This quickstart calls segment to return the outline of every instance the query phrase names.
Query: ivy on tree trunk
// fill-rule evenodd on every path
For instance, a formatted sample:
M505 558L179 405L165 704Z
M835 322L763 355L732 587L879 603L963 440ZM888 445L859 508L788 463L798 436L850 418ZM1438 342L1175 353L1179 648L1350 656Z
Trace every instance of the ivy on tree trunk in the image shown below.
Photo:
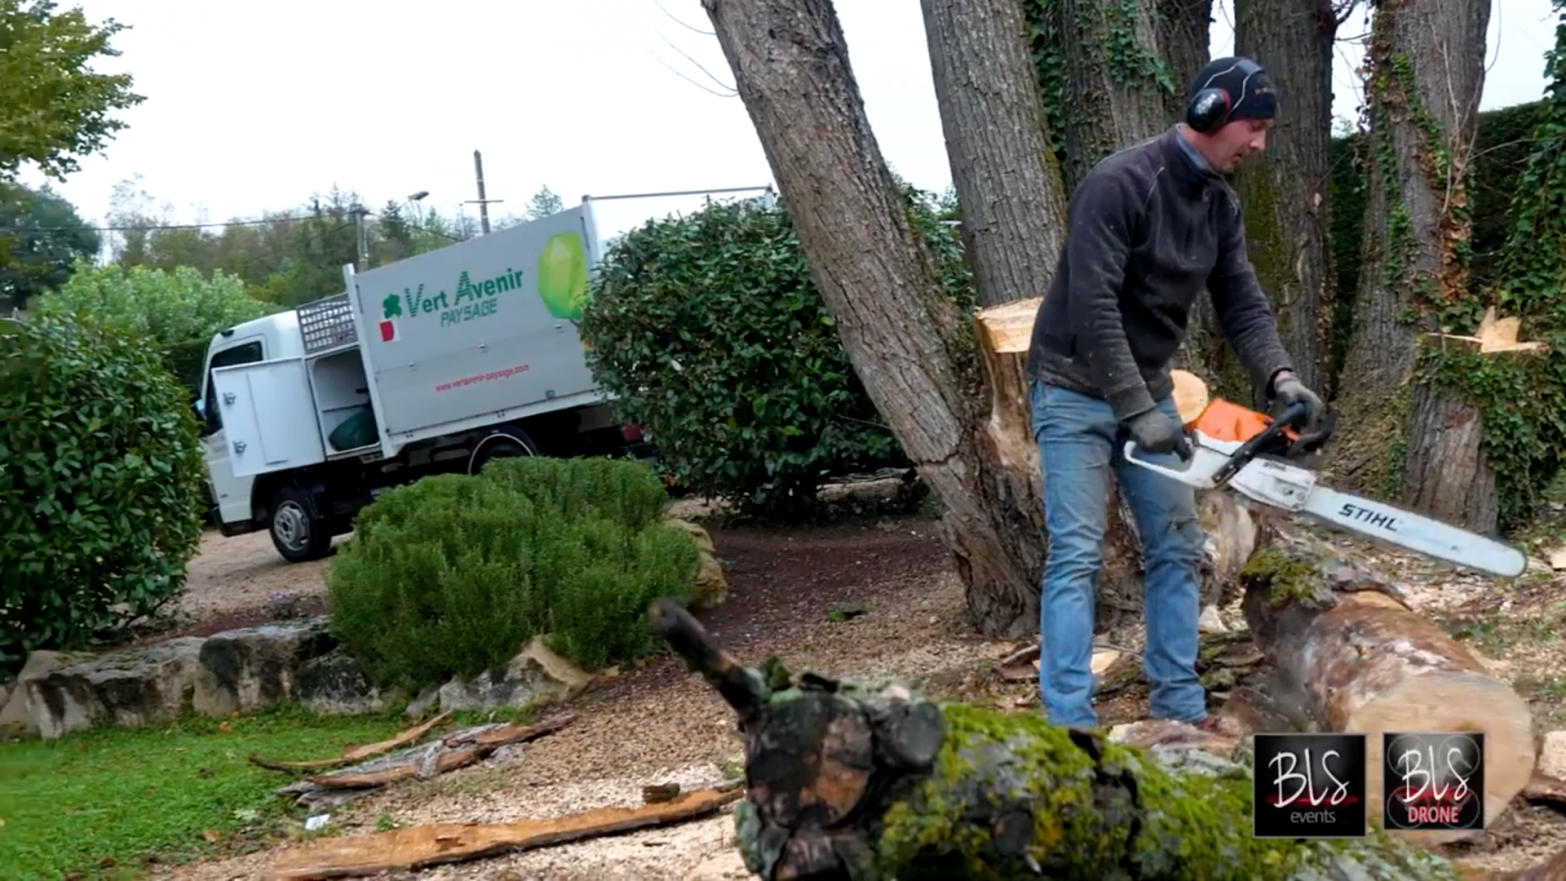
M1395 496L1425 513L1486 532L1497 523L1495 480L1480 443L1480 412L1471 399L1451 385L1413 380L1423 333L1476 322L1481 302L1469 291L1469 170L1484 75L1484 46L1491 5L1487 0L1454 0L1442 3L1384 0L1376 5L1368 51L1369 164L1363 269L1338 404L1345 436L1338 459L1339 476L1365 490Z

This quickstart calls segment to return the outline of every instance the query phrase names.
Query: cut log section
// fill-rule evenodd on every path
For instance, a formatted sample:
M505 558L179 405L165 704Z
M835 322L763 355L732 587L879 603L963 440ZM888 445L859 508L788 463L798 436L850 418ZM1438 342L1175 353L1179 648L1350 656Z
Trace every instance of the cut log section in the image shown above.
M1334 557L1331 550L1298 540L1276 542L1253 557L1242 574L1245 591L1243 606L1256 644L1278 669L1279 679L1304 690L1304 703L1322 730L1367 733L1370 817L1382 816L1382 732L1484 731L1485 735L1484 803L1486 824L1493 822L1530 781L1536 760L1530 708L1506 682L1491 675L1466 647L1403 602L1397 589ZM1399 832L1425 845L1450 842L1470 834L1459 831Z
M1035 713L1008 714L963 704L937 705L896 684L877 688L805 674L778 691L716 644L698 622L674 600L659 600L649 610L654 626L689 666L715 687L736 712L745 742L748 794L735 808L738 846L749 870L764 879L887 879L992 877L1268 879L1351 879L1450 881L1463 877L1451 862L1376 829L1364 839L1331 840L1256 839L1250 826L1251 780L1247 768L1188 743L1164 745L1150 751L1104 741L1094 734L1051 726Z
M742 789L699 789L660 803L633 808L600 808L557 819L530 819L498 824L448 823L416 826L349 837L320 839L280 852L274 867L273 878L290 881L368 876L397 871L412 871L436 865L473 860L502 853L560 844L682 822L716 813L721 807L742 797Z

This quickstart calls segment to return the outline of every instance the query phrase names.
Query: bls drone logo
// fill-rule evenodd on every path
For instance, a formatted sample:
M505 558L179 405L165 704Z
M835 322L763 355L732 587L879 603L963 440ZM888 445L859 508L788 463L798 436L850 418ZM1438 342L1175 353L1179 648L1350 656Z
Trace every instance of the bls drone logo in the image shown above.
M1484 732L1420 733L1385 732L1383 736L1383 826L1388 830L1462 830L1484 828Z

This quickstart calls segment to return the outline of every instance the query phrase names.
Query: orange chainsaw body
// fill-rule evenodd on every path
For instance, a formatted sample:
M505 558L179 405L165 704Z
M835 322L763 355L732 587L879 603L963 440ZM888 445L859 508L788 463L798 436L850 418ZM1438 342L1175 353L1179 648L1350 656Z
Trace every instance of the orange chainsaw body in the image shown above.
M1243 443L1260 434L1275 421L1267 415L1227 400L1214 397L1194 420L1186 424L1186 428L1199 432L1208 437L1226 442ZM1286 427L1281 434L1291 441L1298 440L1298 434Z

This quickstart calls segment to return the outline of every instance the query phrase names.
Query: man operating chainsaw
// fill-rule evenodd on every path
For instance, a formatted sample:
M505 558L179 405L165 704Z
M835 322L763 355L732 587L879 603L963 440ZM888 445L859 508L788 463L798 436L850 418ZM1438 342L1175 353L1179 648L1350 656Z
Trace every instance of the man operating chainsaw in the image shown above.
M1248 256L1238 197L1222 177L1262 150L1278 104L1263 70L1246 58L1213 60L1192 79L1184 123L1103 159L1072 194L1066 239L1053 281L1037 314L1028 360L1033 430L1041 455L1049 549L1042 581L1040 685L1046 715L1054 725L1096 726L1090 665L1095 590L1107 520L1108 480L1113 473L1135 516L1145 561L1146 673L1152 685L1151 716L1207 726L1205 693L1195 670L1198 645L1199 567L1204 541L1192 487L1127 462L1118 451L1128 437L1145 453L1190 458L1191 449L1173 403L1169 370L1197 295L1206 287L1226 337L1254 383L1279 404L1305 403L1312 424L1323 416L1323 402L1297 379Z

